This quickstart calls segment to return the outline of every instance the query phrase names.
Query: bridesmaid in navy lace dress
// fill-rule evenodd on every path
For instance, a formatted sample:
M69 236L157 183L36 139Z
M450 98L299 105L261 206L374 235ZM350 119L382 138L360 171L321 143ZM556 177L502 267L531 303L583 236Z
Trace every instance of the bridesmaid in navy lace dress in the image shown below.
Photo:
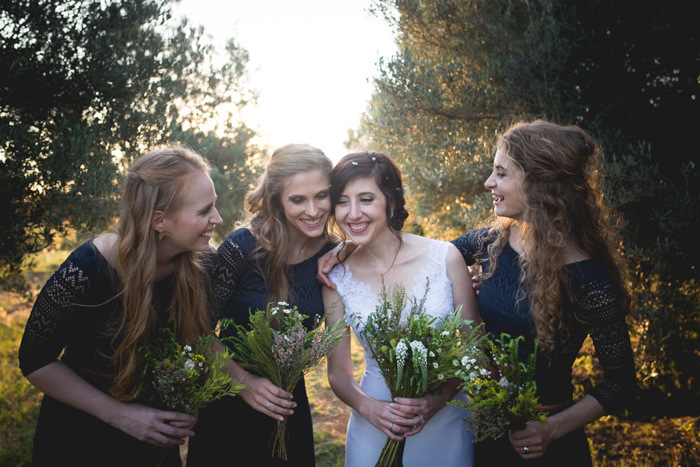
M610 216L595 180L595 159L598 153L597 145L586 132L575 126L561 126L541 120L515 125L499 137L493 172L484 185L492 192L496 218L489 228L469 232L454 242L469 264L476 262L482 266L483 278L478 299L480 313L490 335L525 336L525 346L521 350L522 360L534 350L534 339L539 339L536 376L539 401L549 413L547 426L530 421L525 428L497 441L477 443L475 457L476 465L592 465L583 427L603 415L619 410L635 388L636 380L634 362L625 318L629 311L630 299L625 287ZM571 377L572 365L587 335L591 337L604 373L604 380L574 404Z
M199 335L212 330L213 325L207 303L206 275L209 241L214 227L222 222L215 207L216 196L206 160L189 150L175 147L156 150L138 159L127 172L123 187L119 221L115 232L102 234L77 248L46 283L37 299L27 323L19 352L20 367L27 379L44 393L34 441L33 465L114 466L181 466L178 446L193 434L194 416L158 410L133 401L141 364L138 349L170 316L176 319L181 341L193 344Z
M333 164L322 151L311 146L295 144L281 147L274 152L256 188L246 196L246 206L251 215L246 227L236 230L218 247L219 266L214 274L213 285L214 308L221 317L233 319L237 324L248 325L250 312L265 308L269 302L285 301L310 317L305 325L310 326L315 318L323 315L321 286L316 279L316 266L318 258L332 247L326 227L330 207L329 182ZM220 400L201 411L195 428L196 436L190 440L187 466L231 465L242 462L256 466L275 465L314 466L315 460L311 414L303 379L291 394L274 385L267 379L246 371L233 361L229 367L232 378L243 382L246 386L237 397ZM288 416L287 463L272 457L272 443L277 421L284 416Z

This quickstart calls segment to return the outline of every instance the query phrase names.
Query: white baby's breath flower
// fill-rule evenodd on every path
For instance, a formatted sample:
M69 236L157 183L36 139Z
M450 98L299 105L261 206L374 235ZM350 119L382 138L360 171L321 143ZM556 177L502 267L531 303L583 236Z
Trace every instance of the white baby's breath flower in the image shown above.
M433 362L433 364L432 364L435 369L437 369L439 366L437 362Z
M444 379L444 375L442 374L438 374L437 376L438 380L442 380Z
M288 303L284 301L279 301L278 304L279 305L283 307L289 306L289 303Z
M195 364L193 360L187 360L184 364L185 369L186 369L189 371L193 370L195 368Z

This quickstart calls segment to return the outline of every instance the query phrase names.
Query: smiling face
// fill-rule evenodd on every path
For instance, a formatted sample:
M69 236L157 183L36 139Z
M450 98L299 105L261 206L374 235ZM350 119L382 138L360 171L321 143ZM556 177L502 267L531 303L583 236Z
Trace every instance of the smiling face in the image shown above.
M325 225L330 211L329 177L322 172L316 170L309 172L301 172L291 177L285 184L280 194L281 204L291 236L301 235L305 237L314 238L320 237L324 232Z
M347 183L335 207L335 219L340 227L355 245L366 245L379 236L390 232L387 222L387 200L372 177L364 177L352 180Z
M526 205L522 190L523 174L518 165L499 148L496 152L493 171L485 183L485 187L492 192L493 197L494 213L498 216L511 218L520 221L525 211Z
M212 181L206 173L197 170L188 176L183 186L181 204L177 211L163 216L163 226L172 236L163 239L160 243L173 255L188 251L204 251L208 249L210 239L216 225L222 224L222 220L215 206L217 196Z

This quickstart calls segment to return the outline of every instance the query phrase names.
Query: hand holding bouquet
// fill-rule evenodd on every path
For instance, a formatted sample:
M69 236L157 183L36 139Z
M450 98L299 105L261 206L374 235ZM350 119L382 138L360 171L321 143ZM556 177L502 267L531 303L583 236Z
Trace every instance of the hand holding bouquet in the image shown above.
M504 333L497 339L490 340L487 347L490 358L480 350L473 349L455 365L460 367L456 374L464 381L463 388L470 400L466 403L458 401L452 403L471 411L473 416L464 420L474 435L476 442L489 438L498 439L506 435L510 429L522 429L530 419L546 425L546 412L536 410L538 402L534 377L537 343L534 352L528 356L526 363L520 362L518 358L518 344L524 339L522 335L514 339Z
M361 328L360 335L368 344L373 357L376 361L390 391L392 399L400 397L407 398L416 398L437 392L441 385L456 375L456 369L452 361L461 359L464 353L463 347L468 343L474 344L481 332L462 332L471 326L471 321L461 319L461 308L440 320L428 314L424 309L425 295L419 302L415 298L409 301L405 289L401 284L396 284L389 293L383 285L379 304ZM405 440L395 441L388 438L377 462L377 466L401 465Z
M213 335L200 336L194 346L182 345L177 341L174 320L170 319L170 327L161 329L158 337L139 349L145 360L142 383L135 395L153 407L183 413L191 414L223 396L235 396L244 386L239 384L233 384L226 370L231 357L228 352L218 353L212 347L217 338Z
M290 308L286 302L279 302L277 306L272 307L270 303L265 310L259 310L250 315L250 328L235 324L230 320L222 321L221 327L236 326L237 336L223 339L234 347L236 354L234 359L243 366L270 380L275 385L291 393L304 374L316 366L331 353L344 334L344 323L339 323L331 329L321 325L321 320L317 317L311 329L307 330L303 323L307 316L300 313L296 306ZM278 420L272 455L286 461L286 416L282 422Z

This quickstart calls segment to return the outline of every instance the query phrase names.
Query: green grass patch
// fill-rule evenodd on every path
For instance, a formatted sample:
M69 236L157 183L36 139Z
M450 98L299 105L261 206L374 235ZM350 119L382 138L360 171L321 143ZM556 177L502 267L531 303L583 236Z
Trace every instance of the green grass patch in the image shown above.
M24 378L18 367L17 352L23 331L25 321L15 321L6 323L0 322L0 465L22 466L31 464L32 442L38 416L41 397L41 393Z

